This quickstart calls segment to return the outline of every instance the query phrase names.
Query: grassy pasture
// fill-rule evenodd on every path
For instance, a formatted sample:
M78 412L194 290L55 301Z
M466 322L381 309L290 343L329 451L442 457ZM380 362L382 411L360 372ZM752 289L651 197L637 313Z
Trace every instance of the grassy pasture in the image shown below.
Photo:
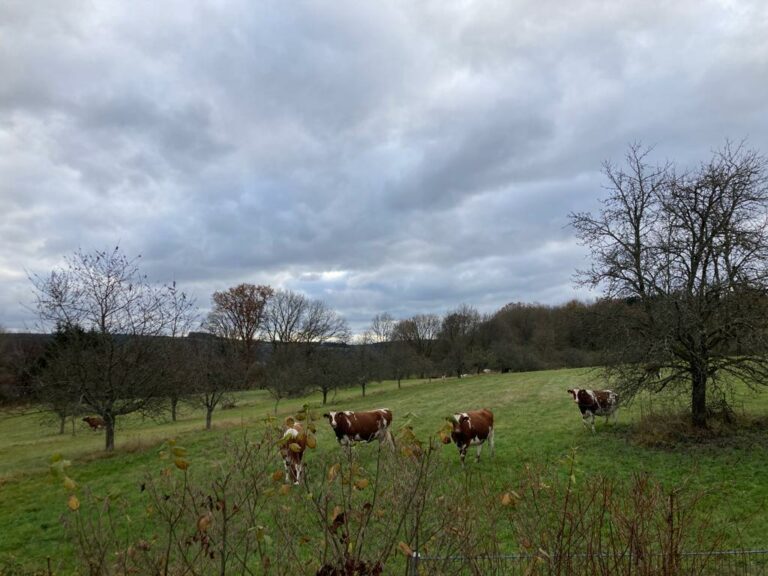
M768 435L763 431L749 431L703 444L681 444L671 448L645 448L631 441L631 424L640 417L641 403L620 411L617 424L607 428L600 418L594 436L581 425L579 412L564 390L574 386L591 386L596 376L588 370L560 370L506 375L483 375L460 380L406 381L400 391L393 381L369 385L366 398L361 398L359 389L340 390L327 409L357 409L388 407L395 413L395 429L409 415L417 436L425 437L441 427L444 417L455 411L484 407L492 408L496 416L496 459L490 462L486 454L478 467L499 477L514 479L528 463L558 463L574 449L577 453L577 476L601 474L616 478L629 478L634 472L647 471L670 487L686 482L695 490L707 490L705 502L715 527L727 531L729 547L768 547ZM59 518L66 510L66 496L59 483L52 480L48 472L48 458L57 452L73 462L71 477L99 494L119 494L138 500L138 486L145 472L158 466L156 445L173 436L188 449L193 464L215 456L223 435L259 429L265 415L273 411L273 402L266 393L258 391L239 394L237 408L214 414L214 431L203 431L204 415L201 411L182 410L179 422L144 420L136 416L118 421L115 454L103 455L103 434L79 428L76 436L59 435L56 424L41 425L39 416L0 413L0 570L11 561L32 569L42 569L48 556L59 566L71 566L71 551L64 541ZM313 457L339 449L328 424L319 422L317 452L308 452L307 463L311 468ZM736 399L751 414L768 415L768 396L742 392ZM280 402L278 415L287 415L306 402L319 407L320 395ZM445 464L450 473L461 474L455 447L449 447ZM657 398L654 405L665 406Z

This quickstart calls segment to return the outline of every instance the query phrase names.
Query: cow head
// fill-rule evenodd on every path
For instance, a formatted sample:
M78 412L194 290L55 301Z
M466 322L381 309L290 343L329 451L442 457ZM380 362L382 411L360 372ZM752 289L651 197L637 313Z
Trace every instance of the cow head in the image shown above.
M337 426L336 416L337 412L331 412L323 414L323 417L328 419L331 426L335 429Z
M447 419L452 423L453 433L461 433L463 429L467 426L471 427L471 422L469 417L467 413L457 413Z
M578 394L579 390L577 389L568 389L567 391L572 397L574 401L574 402L578 402Z

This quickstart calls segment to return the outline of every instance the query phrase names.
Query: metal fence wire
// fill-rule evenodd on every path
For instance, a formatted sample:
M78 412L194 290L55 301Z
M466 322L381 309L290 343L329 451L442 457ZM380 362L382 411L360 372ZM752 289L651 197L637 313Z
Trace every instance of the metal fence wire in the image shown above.
M415 552L408 560L407 576L461 576L465 575L478 576L518 576L590 576L594 575L615 576L674 576L681 575L712 576L721 575L768 576L768 550L725 550L698 552L684 552L676 554L654 554L641 557L631 555L595 554L548 555L544 553L536 554L517 554L469 557L432 557Z

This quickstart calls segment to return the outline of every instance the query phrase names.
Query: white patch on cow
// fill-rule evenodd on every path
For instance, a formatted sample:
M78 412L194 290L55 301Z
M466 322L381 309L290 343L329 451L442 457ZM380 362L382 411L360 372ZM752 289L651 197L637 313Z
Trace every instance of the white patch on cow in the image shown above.
M351 411L344 411L343 413L347 416L349 417L350 416L353 414Z
M299 433L296 429L292 428L287 428L283 436L283 438L288 438L288 437L292 438L296 438L299 434Z
M337 427L336 419L336 416L337 412L333 412L333 411L328 413L330 416L330 423L333 429Z

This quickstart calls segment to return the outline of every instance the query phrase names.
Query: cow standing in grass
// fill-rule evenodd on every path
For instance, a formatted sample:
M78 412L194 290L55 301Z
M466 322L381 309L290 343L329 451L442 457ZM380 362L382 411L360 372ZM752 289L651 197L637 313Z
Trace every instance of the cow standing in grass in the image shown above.
M378 409L373 411L356 412L348 411L330 412L323 415L328 420L336 435L338 443L346 447L350 447L352 443L360 441L370 442L377 438L381 442L385 442L394 449L394 441L390 429L393 417L391 411L387 409Z
M573 399L580 409L585 427L591 427L592 432L595 433L594 420L596 416L602 416L606 417L606 422L615 417L615 414L618 408L618 395L610 390L570 389L566 391L573 397Z
M281 441L280 452L284 460L285 472L285 481L295 484L299 484L303 469L303 454L307 447L307 435L300 423L289 419L286 423L286 427Z
M467 449L472 445L477 446L476 461L479 462L483 443L487 440L490 447L491 456L494 456L494 417L492 411L485 409L473 411L456 413L448 419L452 425L451 438L459 450L462 466L464 465Z
M87 423L92 430L98 430L103 428L106 426L105 422L103 418L99 416L86 416L82 420Z

